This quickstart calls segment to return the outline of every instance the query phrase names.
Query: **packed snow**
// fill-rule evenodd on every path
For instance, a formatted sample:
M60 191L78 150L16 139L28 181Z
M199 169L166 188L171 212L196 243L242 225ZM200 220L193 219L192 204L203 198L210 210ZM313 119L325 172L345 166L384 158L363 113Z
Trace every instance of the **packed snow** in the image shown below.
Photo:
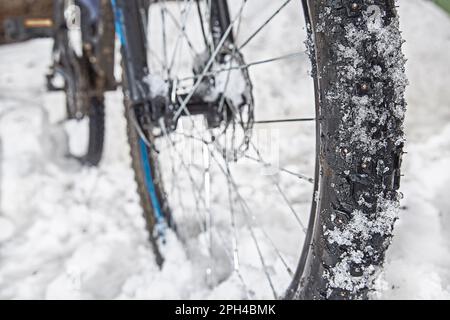
M118 92L107 94L107 118L105 155L99 168L83 168L76 162L65 157L70 146L64 127L58 123L62 111L62 95L46 92L44 78L50 59L51 40L35 40L24 43L0 47L0 299L116 299L271 298L271 293L262 275L254 271L261 266L245 260L241 268L251 292L244 292L242 282L236 273L219 283L209 283L199 271L200 262L192 254L191 250L171 233L167 233L166 261L162 270L156 266L151 248L148 242L131 168L123 114L122 94ZM408 104L406 134L408 139L403 169L401 212L384 270L377 281L377 291L374 298L389 299L450 299L450 201L446 190L450 182L450 93L447 89L450 78L450 17L428 0L399 0L400 22L406 42L404 49L408 59L407 70L410 85L407 90ZM291 59L281 63L282 75L262 71L254 75L257 101L284 101L284 108L261 109L257 116L268 119L276 117L280 112L286 117L299 115L288 113L289 105L300 104L306 107L310 101L312 86L308 71L309 62L306 55L298 66ZM286 53L282 44L295 42L299 34L287 33L287 20L249 46L248 62ZM275 223L268 216L258 215L259 222L276 233L283 229L294 230L296 222L288 219ZM275 287L280 294L288 278L280 261L274 260L273 271ZM254 12L267 17L276 6L272 0L254 1ZM293 188L286 193L301 198L295 206L306 210L311 196L306 190ZM298 90L281 97L286 77L308 92L299 99ZM306 134L295 136L295 143L303 145L301 157L310 156L315 149L306 143L312 138ZM240 252L254 254L249 234L243 234ZM248 35L260 24L261 17L247 14ZM277 234L276 241L286 244L285 253L296 251L284 234ZM264 199L264 190L248 188L243 194L254 194L255 200ZM258 84L279 81L278 86L258 88ZM294 153L288 155L288 165L300 156ZM270 43L273 55L261 56ZM288 263L295 267L295 255L288 255ZM255 201L256 212L268 210ZM264 254L273 255L267 247ZM290 182L281 180L282 187ZM304 167L311 165L305 160Z

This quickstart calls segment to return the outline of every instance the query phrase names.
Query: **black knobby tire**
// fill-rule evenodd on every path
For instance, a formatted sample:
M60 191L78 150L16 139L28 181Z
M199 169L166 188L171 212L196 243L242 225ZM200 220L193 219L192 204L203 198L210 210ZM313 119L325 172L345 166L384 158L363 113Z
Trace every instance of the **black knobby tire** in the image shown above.
M336 1L318 0L309 2L309 12L311 31L310 47L316 85L316 96L319 122L317 130L318 148L318 173L315 198L315 207L311 215L310 226L303 257L286 298L317 299L334 299L367 298L376 276L383 264L385 253L391 241L399 205L398 193L403 142L403 123L405 110L404 91L407 84L404 67L405 60L401 50L402 43L394 0Z

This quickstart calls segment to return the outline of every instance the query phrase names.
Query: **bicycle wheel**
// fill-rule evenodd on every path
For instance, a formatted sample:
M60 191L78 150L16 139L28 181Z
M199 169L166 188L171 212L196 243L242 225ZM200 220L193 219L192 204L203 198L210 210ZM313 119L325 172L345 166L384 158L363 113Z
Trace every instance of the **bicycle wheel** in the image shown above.
M367 298L391 240L398 209L400 166L403 145L404 91L406 84L400 34L394 1L292 1L275 2L233 0L229 1L161 1L151 4L145 23L148 27L149 88L154 101L163 101L163 115L157 118L146 107L127 106L128 129L135 174L148 228L160 264L169 253L165 242L173 241L173 233L183 242L199 278L212 288L225 287L234 281L240 286L235 298L339 299ZM306 17L308 58L301 45L299 26L303 21L301 4ZM313 66L311 84L299 74L306 71L310 59ZM124 81L125 97L130 96Z
M49 90L56 90L58 81L65 92L66 116L64 127L69 139L69 156L77 159L83 164L89 166L98 166L102 156L104 139L104 100L103 93L95 92L93 83L96 78L96 73L89 60L89 56L83 43L83 37L81 28L83 15L80 7L76 5L75 1L66 0L57 2L55 10L61 10L59 26L55 32L54 57L55 62L52 73L49 77Z

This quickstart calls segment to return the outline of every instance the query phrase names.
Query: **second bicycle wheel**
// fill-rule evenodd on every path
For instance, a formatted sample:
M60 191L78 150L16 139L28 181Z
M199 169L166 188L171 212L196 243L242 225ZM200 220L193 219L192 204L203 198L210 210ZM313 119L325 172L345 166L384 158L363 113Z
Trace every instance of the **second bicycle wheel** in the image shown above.
M366 298L384 258L384 253L390 241L398 207L397 189L402 148L403 92L405 84L400 34L393 1L342 1L331 4L327 1L222 1L160 1L150 5L147 18L149 75L147 80L152 96L164 97L173 116L171 124L164 120L138 128L146 116L144 109L127 107L131 150L138 188L148 227L160 264L170 253L167 243L177 238L183 243L196 274L192 276L219 295L222 289L228 298L335 298ZM305 75L311 69L310 58L313 62L313 81ZM202 106L194 103L201 96Z
M101 90L95 90L95 83L99 78L85 49L87 43L84 43L82 25L88 25L85 16L81 14L82 10L76 1L71 0L55 1L55 11L59 11L56 15L59 19L54 34L54 50L53 54L54 64L48 78L48 86L51 91L59 87L64 90L66 110L64 126L68 139L68 156L77 159L85 166L97 166L101 160L103 151L105 124L104 95Z

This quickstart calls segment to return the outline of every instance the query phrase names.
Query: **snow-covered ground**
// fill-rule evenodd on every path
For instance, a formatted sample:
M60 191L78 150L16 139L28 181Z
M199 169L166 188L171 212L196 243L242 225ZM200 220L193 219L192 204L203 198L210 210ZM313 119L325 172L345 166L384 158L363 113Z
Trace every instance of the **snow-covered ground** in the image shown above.
M234 276L212 289L201 284L196 277L195 262L188 259L186 249L176 241L169 241L167 260L162 270L157 269L147 239L135 189L126 140L121 93L107 95L107 126L105 156L99 169L86 169L65 158L67 143L63 129L56 124L61 107L61 96L46 93L43 76L49 65L51 41L37 40L0 48L0 298L74 298L93 299L122 298L161 299L240 297L242 284ZM409 108L407 122L408 143L402 184L403 206L394 241L388 253L386 266L378 284L378 297L388 299L450 298L450 202L446 189L450 182L450 92L447 88L450 81L450 17L426 0L400 0L401 25L406 39L405 52L408 58L408 74L411 84L408 91ZM270 31L266 41L276 45L291 41L292 34L280 34L280 30ZM268 10L264 1L258 1L260 11ZM277 92L268 87L264 94L271 95ZM305 71L303 83L309 82Z

